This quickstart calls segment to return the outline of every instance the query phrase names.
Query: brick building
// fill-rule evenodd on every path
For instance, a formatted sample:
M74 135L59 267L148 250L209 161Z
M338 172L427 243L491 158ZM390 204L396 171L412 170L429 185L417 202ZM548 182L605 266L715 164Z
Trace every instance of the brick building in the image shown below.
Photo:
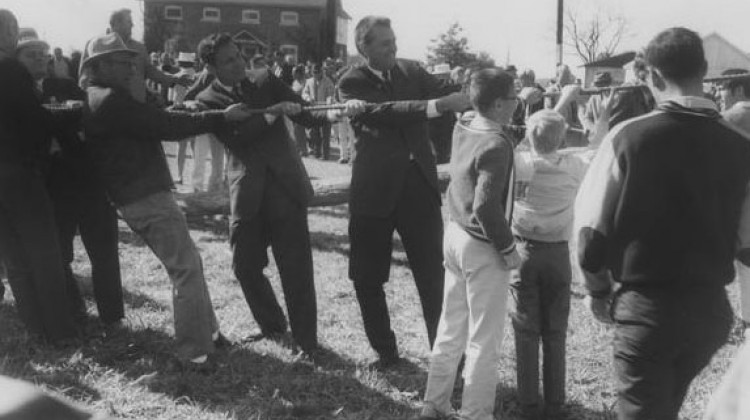
M327 57L346 59L348 26L351 19L343 9L341 0L144 0L144 40L148 51L166 51L173 54L180 52L193 52L202 38L215 32L229 32L240 45L247 57L258 53L267 54L280 50L297 56L298 62L308 60L319 61Z

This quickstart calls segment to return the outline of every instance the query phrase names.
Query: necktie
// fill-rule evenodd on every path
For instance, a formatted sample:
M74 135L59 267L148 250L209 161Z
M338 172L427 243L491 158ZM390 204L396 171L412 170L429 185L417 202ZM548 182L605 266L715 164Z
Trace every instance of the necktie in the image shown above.
M388 93L392 92L392 83L391 72L389 71L384 71L383 74L383 85L385 89Z

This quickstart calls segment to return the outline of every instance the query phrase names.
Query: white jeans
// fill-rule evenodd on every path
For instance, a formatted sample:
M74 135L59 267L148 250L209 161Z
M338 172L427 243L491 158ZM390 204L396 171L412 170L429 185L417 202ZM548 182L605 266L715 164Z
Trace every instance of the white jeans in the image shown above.
M461 419L492 420L498 379L499 348L503 337L507 295L510 273L502 268L499 254L490 243L475 239L453 222L449 222L446 228L444 239L445 282L443 307L436 338L431 355L429 372L425 394L425 403L422 414L431 416L451 413L450 400L460 358L466 353L461 414Z
M342 159L351 160L352 156L351 151L353 147L353 133L350 122L348 117L333 125L334 135L338 138L340 151L340 158Z

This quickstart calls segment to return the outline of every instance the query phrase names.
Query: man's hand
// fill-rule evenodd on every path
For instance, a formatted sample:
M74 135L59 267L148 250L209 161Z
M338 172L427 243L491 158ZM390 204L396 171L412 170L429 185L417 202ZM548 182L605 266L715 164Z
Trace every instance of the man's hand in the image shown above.
M559 103L569 103L580 100L582 95L580 93L582 89L581 85L574 84L570 84L563 87L561 93Z
M501 256L501 264L505 270L512 270L520 267L522 261L521 257L516 248L514 248L512 252Z
M534 105L540 102L543 98L543 92L539 89L535 87L525 87L519 92L518 97L525 101L529 105Z
M361 100L353 99L347 101L342 105L344 105L343 116L351 117L360 114L366 110L367 102Z
M439 113L443 113L447 111L456 112L462 112L466 110L471 107L468 95L460 92L456 92L437 99L436 104L436 108Z
M225 109L223 112L224 117L226 121L235 122L243 121L251 116L252 114L249 109L245 104L233 104Z
M598 321L607 324L612 324L613 322L611 317L610 312L611 303L610 296L599 298L595 298L589 295L584 298L584 305L588 307L596 319Z
M182 107L187 110L193 112L197 112L204 111L208 109L204 104L198 101L191 100L189 101L185 101L182 103Z
M302 112L302 105L292 102L280 102L266 109L266 113L274 115L296 115Z
M179 77L174 79L173 83L176 85L180 85L186 87L190 87L194 82L194 81L193 77L187 74L184 74Z

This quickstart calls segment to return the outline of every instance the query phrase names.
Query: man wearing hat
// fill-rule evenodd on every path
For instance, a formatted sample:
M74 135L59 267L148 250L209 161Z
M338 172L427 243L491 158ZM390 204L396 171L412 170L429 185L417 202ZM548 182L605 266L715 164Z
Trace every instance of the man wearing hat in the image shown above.
M117 33L128 48L136 52L133 62L135 66L135 76L130 79L130 89L133 97L141 102L145 102L146 98L146 78L168 88L177 84L189 86L193 80L187 77L177 77L161 71L151 63L144 44L132 39L132 32L133 24L131 11L128 9L121 9L113 12L110 17L110 32ZM89 76L84 70L83 63L87 61L88 57L86 54L87 48L85 49L81 63L80 82L80 87L87 88Z
M595 124L603 110L602 102L604 97L604 93L596 95L592 95L586 104L584 112L584 117L582 122L587 136L594 131ZM593 87L600 88L610 87L613 81L610 73L605 71L595 73L593 81Z
M30 332L52 341L58 341L74 338L77 332L67 300L64 275L51 201L46 190L40 168L49 148L52 129L51 114L42 107L34 89L34 81L27 71L14 57L18 39L18 25L15 16L8 10L0 8L0 107L0 251L7 269L8 279L14 294L19 315Z
M116 32L88 41L83 68L90 73L90 85L87 89L88 107L85 111L84 123L86 138L91 145L95 163L111 199L130 228L144 240L166 268L174 289L173 299L175 334L178 357L183 364L190 367L211 366L204 363L217 344L227 343L220 334L218 324L212 307L199 253L189 234L185 219L170 191L173 186L171 176L161 144L162 139L177 140L202 133L231 130L226 121L241 121L250 115L240 106L234 106L220 112L186 113L169 113L142 102L133 96L130 90L132 78L136 77L135 62L139 57L137 51L129 50Z
M53 204L63 260L68 290L68 298L75 316L82 321L86 318L86 308L71 268L74 257L73 241L78 231L92 265L92 281L99 314L103 323L108 326L117 324L124 316L124 309L118 251L117 213L110 203L100 179L93 174L95 170L87 144L83 142L79 134L82 129L81 108L85 95L73 79L55 77L48 72L47 59L49 45L36 37L36 32L30 29L23 32L16 51L16 57L29 71L35 82L42 103L56 105L61 108L55 112L55 132L48 159L47 187ZM62 108L66 101L78 101L76 107Z

